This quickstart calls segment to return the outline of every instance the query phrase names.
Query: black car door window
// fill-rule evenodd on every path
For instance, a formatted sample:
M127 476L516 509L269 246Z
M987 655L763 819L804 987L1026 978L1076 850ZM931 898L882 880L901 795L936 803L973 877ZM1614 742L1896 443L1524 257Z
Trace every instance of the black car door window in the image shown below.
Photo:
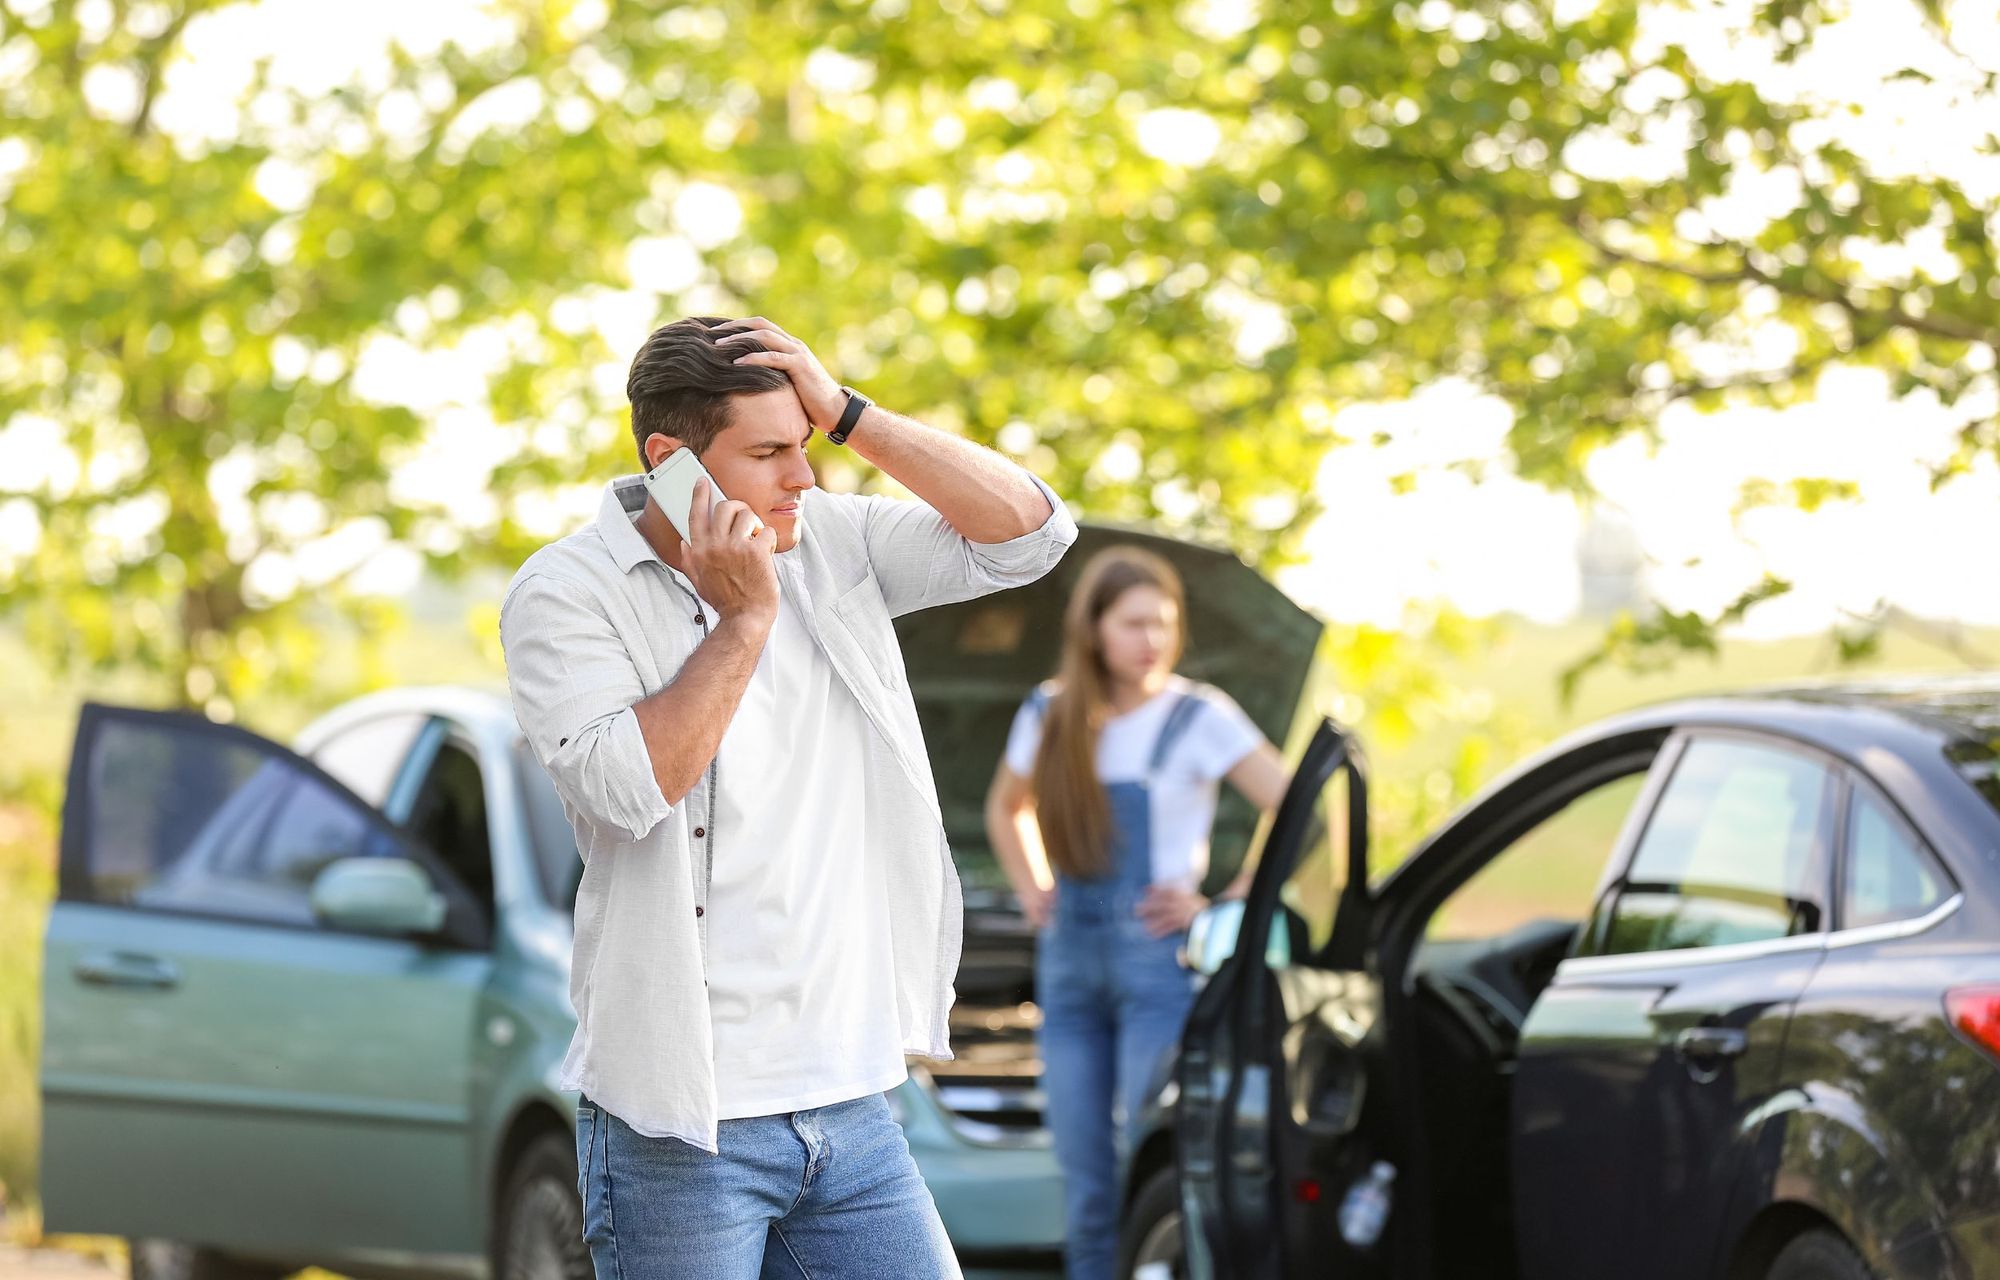
M1948 899L1953 891L1941 868L1898 818L1858 786L1851 794L1847 825L1847 847L1842 889L1842 927L1851 928L1918 918L1928 913Z
M1832 773L1814 757L1784 747L1727 736L1693 740L1675 765L1612 904L1608 922L1594 933L1585 955L1651 952L1755 942L1820 931L1824 924Z
M1319 954L1331 939L1350 863L1348 844L1351 775L1341 772L1324 787L1314 804L1310 830L1291 872L1280 889L1281 916L1291 957L1302 962Z

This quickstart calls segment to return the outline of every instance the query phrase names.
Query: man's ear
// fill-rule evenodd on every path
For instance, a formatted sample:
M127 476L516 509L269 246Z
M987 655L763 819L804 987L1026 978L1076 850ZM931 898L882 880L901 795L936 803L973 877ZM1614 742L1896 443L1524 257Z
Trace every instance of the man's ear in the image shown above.
M653 433L646 438L643 448L647 471L658 467L664 459L681 447L682 441L677 438L660 433Z

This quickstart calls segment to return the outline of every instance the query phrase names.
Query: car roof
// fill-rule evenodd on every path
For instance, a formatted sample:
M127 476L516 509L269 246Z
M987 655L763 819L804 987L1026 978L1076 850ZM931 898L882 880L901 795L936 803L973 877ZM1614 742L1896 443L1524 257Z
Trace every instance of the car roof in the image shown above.
M505 685L441 684L392 687L372 692L344 702L311 722L294 737L292 749L307 756L330 736L360 722L387 715L414 714L444 716L456 721L485 742L509 742L520 735Z
M1824 706L1840 706L1880 710L1969 740L1988 741L2000 735L2000 672L1974 671L1950 674L1831 681L1821 684L1794 684L1744 692L1741 697Z
M1890 680L1841 680L1783 685L1677 698L1616 713L1579 726L1546 747L1518 761L1486 784L1466 808L1475 808L1491 796L1580 752L1601 752L1621 744L1657 743L1676 730L1725 730L1790 739L1856 766L1908 802L1922 802L1917 786L1937 788L1954 775L1964 780L1990 766L1977 763L1996 754L1993 731L1981 732L1983 708L2000 700L2000 679L1990 674L1968 677L1918 677ZM1983 827L1995 817L1989 808L1980 822Z
M1598 738L1614 733L1702 725L1764 730L1790 736L1844 756L1863 748L1887 747L1934 757L1939 748L1964 743L1986 748L2000 738L2000 675L1991 672L1962 675L1799 682L1681 697L1614 714L1589 724L1570 736L1577 741Z
M1585 740L1631 730L1708 727L1774 734L1793 739L1855 764L1890 753L1921 773L1950 761L1954 768L2000 759L2000 679L1982 672L1976 675L1836 680L1745 689L1677 699L1640 708L1585 727L1572 737Z

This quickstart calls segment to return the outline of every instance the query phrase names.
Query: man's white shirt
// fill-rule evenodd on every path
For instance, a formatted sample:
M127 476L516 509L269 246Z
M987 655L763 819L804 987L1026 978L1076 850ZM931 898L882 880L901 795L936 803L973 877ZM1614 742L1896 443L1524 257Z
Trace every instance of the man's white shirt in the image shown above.
M863 709L813 641L796 609L784 600L718 754L717 826L734 834L714 865L707 911L709 992L719 1119L772 1115L829 1105L892 1088L907 1075L896 1014L883 832L870 830L866 788L843 763L861 757L870 729Z
M670 803L659 787L633 706L670 684L715 625L710 611L648 544L632 522L646 501L642 476L613 479L593 524L534 553L517 572L502 602L500 630L517 721L569 813L584 866L576 901L569 995L578 1023L554 1087L582 1091L642 1135L677 1138L714 1152L726 1088L719 1085L712 968L720 956L724 984L756 978L730 962L732 944L708 909L737 911L734 878L758 857L754 799L736 799L740 768L726 747L687 794ZM1007 543L974 544L922 502L811 491L803 499L801 542L776 558L783 601L867 724L858 756L806 763L834 771L864 793L858 819L880 872L886 940L890 955L888 999L902 1054L949 1058L948 1016L961 945L962 903L928 758L892 620L902 614L1022 585L1047 574L1077 537L1076 524L1048 486L1030 475L1053 509L1041 527ZM772 806L811 831L812 816L764 781L765 767L753 765Z

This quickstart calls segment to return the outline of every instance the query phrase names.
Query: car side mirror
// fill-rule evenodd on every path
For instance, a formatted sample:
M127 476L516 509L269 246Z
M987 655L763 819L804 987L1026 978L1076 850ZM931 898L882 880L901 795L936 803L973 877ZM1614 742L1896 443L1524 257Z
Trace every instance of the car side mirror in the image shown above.
M434 889L426 873L411 861L393 857L342 857L327 865L314 880L309 897L315 917L335 927L362 931L399 934L428 934L441 929L448 911L445 897Z
M1246 904L1240 899L1214 901L1191 921L1182 956L1184 967L1205 976L1212 976L1236 951ZM1265 954L1267 967L1275 970L1287 967L1291 958L1290 932L1286 925L1287 913L1282 911L1272 923Z

